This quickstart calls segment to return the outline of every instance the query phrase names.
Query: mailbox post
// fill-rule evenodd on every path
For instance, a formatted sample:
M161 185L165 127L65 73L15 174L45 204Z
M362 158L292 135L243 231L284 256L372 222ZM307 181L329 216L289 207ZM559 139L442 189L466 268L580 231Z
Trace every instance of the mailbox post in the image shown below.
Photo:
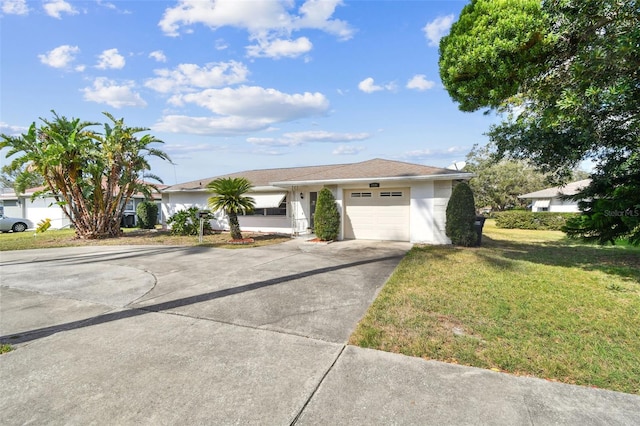
M203 238L204 220L209 218L209 214L210 212L206 210L201 210L198 212L199 222L199 243L203 243Z

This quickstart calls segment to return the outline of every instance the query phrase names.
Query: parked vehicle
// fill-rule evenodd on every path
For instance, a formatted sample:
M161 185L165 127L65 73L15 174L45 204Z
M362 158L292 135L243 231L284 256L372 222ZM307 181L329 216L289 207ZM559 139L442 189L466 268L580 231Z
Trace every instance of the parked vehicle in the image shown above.
M28 229L34 228L34 224L27 219L21 218L10 218L0 214L0 232L6 232L10 231L17 232L23 232Z

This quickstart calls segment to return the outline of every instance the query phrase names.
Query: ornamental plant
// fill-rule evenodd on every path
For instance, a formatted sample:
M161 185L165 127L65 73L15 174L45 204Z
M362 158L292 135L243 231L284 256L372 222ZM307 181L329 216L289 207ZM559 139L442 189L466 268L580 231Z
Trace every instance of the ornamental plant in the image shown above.
M167 220L167 222L171 227L171 235L194 236L199 235L199 215L200 209L194 206L187 209L178 211ZM203 234L210 234L212 230L209 220L204 220L203 225Z
M326 241L335 240L339 234L340 222L340 214L333 195L331 191L327 188L323 188L318 195L314 218L314 230L317 237L321 240Z
M474 196L470 187L465 181L457 184L454 188L446 209L446 225L445 230L447 237L449 237L454 245L469 247L477 244L477 234L475 230L475 217L476 219Z

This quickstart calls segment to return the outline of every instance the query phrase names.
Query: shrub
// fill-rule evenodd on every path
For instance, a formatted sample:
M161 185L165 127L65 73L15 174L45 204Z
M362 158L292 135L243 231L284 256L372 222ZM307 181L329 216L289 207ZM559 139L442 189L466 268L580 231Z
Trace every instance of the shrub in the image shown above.
M580 213L566 213L544 212L534 212L519 210L500 212L495 214L495 223L497 227L508 229L546 230L561 230L566 224L568 219L579 217Z
M339 233L340 225L340 214L333 195L331 191L327 188L323 188L318 195L314 218L314 231L317 237L322 240L327 241L336 239Z
M171 235L181 235L186 236L191 235L195 236L199 234L199 215L200 209L197 207L191 207L185 210L181 210L177 212L168 219L167 222L171 227ZM209 220L205 219L203 226L203 234L209 234L213 232Z
M156 203L148 201L145 201L137 205L136 211L138 223L138 226L143 229L154 229L157 223L158 207Z
M451 239L452 244L467 247L476 245L478 240L478 236L475 230L475 217L476 219L474 196L470 187L465 181L457 184L454 188L446 210L446 224L445 229L446 235Z

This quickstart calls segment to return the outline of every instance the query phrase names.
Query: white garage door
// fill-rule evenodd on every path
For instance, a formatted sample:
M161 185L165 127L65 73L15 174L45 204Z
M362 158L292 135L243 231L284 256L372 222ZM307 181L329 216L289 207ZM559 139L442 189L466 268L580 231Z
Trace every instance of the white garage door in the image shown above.
M409 233L410 227L409 221L410 203L410 197L409 188L383 189L366 188L368 189L354 189L344 190L345 210L345 239L367 239L409 241L410 237Z

